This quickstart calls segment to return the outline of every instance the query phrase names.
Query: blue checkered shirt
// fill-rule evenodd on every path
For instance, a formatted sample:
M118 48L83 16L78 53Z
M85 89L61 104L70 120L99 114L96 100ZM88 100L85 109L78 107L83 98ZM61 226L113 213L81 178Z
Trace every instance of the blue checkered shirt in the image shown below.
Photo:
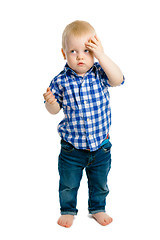
M61 72L51 81L50 86L52 92L63 110L64 114L64 118L58 125L58 132L61 138L67 142L71 143L75 148L80 149L90 149L90 151L95 151L100 148L101 144L108 135L111 124L111 117L110 98L108 90L109 84L107 76L98 62L95 62L91 69L83 77L79 76L66 64L62 72Z

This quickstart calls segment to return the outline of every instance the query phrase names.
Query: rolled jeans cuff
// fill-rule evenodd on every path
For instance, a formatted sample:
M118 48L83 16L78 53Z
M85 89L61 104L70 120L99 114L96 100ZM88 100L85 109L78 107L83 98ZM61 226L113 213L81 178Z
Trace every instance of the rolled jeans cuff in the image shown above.
M65 212L61 212L61 215L77 215L77 212L71 212L67 211Z
M95 214L101 212L107 212L103 209L99 209L101 210L90 210L89 213L91 214Z

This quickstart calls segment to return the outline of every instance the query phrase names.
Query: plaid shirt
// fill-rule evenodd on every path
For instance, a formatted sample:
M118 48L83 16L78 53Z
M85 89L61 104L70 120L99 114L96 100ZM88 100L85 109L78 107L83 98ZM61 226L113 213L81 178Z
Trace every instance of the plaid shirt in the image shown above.
M51 81L50 86L52 92L63 110L64 114L64 118L58 125L58 132L61 138L67 142L71 143L75 148L80 149L90 149L90 151L95 151L99 148L109 132L110 127L111 123L111 117L110 98L108 90L109 85L107 76L98 62L96 62L88 72L83 77L79 76L66 64L63 71L61 72ZM122 84L125 82L123 80Z

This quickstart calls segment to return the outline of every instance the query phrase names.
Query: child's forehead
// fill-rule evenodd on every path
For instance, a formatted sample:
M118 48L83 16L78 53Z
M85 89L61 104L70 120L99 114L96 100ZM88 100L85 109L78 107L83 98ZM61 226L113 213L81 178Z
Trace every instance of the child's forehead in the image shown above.
M69 35L66 40L66 42L68 46L75 45L75 46L78 45L84 45L86 41L88 41L93 35L93 33L87 33L89 34L85 34L80 36Z
M94 35L93 32L90 32L86 33L82 33L78 35L71 34L69 35L68 36L69 39L73 39L76 40L74 39L78 40L82 40L88 38L88 39Z

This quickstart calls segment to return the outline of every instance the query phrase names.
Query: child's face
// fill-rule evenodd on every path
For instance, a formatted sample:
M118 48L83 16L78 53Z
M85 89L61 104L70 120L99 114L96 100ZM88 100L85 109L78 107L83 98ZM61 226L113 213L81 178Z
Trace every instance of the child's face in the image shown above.
M66 39L66 47L65 52L62 48L62 52L63 54L65 59L66 59L69 66L72 69L80 76L84 76L87 71L93 66L94 62L94 57L91 51L90 51L86 48L85 43L91 38L93 34L89 33L80 37L70 36Z

